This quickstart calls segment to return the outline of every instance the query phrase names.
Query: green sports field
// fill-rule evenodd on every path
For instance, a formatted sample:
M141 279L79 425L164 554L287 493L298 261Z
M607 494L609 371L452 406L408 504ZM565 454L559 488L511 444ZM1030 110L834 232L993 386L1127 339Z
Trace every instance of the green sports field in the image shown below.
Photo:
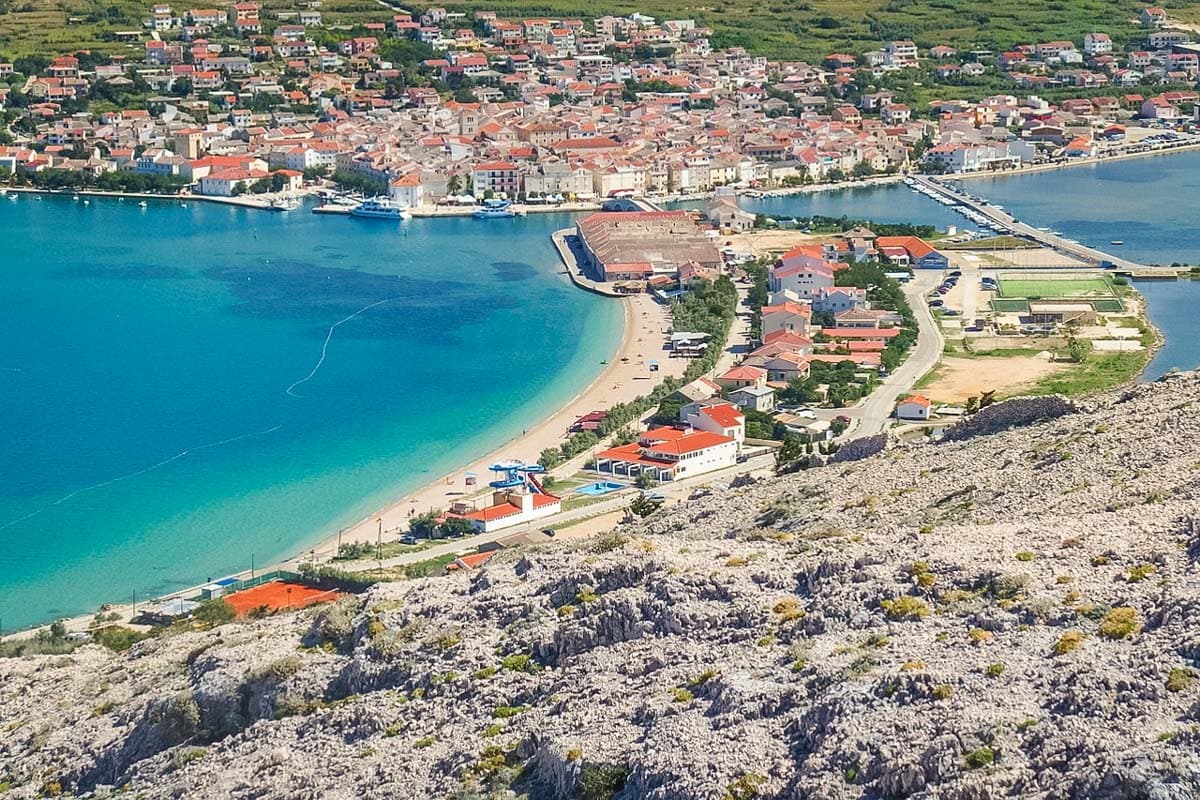
M999 284L1001 297L1008 299L1086 299L1099 298L1106 299L1114 297L1113 289L1105 278L1091 278L1049 279L1015 279L1001 278Z

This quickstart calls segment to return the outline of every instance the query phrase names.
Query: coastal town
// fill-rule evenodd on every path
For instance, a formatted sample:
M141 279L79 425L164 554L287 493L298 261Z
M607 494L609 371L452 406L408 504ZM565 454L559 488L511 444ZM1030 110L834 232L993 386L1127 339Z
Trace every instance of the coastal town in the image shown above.
M212 197L288 196L325 181L416 209L503 198L536 207L626 195L687 196L730 185L745 190L779 189L913 171L948 172L991 171L1189 145L1200 113L1195 86L1200 69L1200 46L1188 31L1169 26L1161 9L1144 9L1133 49L1120 53L1107 33L1090 33L1080 41L1031 42L1001 53L891 40L860 54L830 53L819 63L767 59L738 47L712 48L712 30L687 19L660 21L639 13L592 19L503 18L493 11L380 13L378 21L345 25L315 2L267 11L255 2L206 9L150 5L140 28L115 33L106 51L23 57L0 63L0 103L4 122L0 167L6 179L48 188L181 191Z
M1200 229L1200 1L816 0L797 3L411 3L387 0L0 0L0 241L5 241L0 382L7 427L0 453L0 797L386 797L734 800L935 797L1170 798L1200 797L1200 526L1194 506L1199 375Z
M1136 49L1120 52L1106 33L995 52L891 40L861 54L832 53L817 63L768 59L739 47L713 48L713 31L689 19L659 21L642 14L581 19L505 18L487 11L380 12L378 21L344 24L314 1L288 9L245 2L211 10L152 5L140 29L119 32L117 49L0 62L0 183L11 202L30 191L99 192L152 200L184 196L270 210L392 218L469 214L486 219L553 210L579 213L572 226L554 234L564 273L578 287L628 303L625 343L601 378L609 397L590 390L535 431L376 513L282 567L276 575L338 578L434 561L439 572L476 569L502 547L590 533L723 486L740 474L796 471L834 457L843 442L883 434L923 440L1003 396L1103 373L1111 384L1136 374L1157 342L1119 268L1139 267L1017 221L948 178L1028 171L1198 146L1200 45L1151 8L1137 21ZM776 220L741 208L746 197L884 182L901 183L964 216L963 228L857 220ZM253 569L223 587L178 594L150 612L155 621L186 617L204 600L258 584Z

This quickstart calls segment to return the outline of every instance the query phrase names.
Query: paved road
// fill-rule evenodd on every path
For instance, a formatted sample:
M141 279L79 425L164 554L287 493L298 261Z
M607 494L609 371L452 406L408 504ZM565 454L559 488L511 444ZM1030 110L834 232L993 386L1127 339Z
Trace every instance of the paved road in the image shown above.
M940 329L930 311L924 296L942 279L942 272L917 270L912 281L905 286L905 294L918 322L918 338L904 363L887 377L868 398L851 408L836 410L836 414L843 414L855 421L844 438L856 438L882 432L893 413L897 398L909 392L916 381L938 363L942 355L944 342Z
M635 491L626 491L599 502L520 526L450 541L428 548L377 561L367 560L339 563L339 568L351 571L364 571L374 569L381 565L385 568L397 567L446 555L472 553L480 546L516 534L562 526L568 523L601 515L624 510L636 496ZM752 473L760 474L774 470L774 452L753 456L746 462L724 469L660 485L657 489L670 503L684 499L696 488L705 485L730 481L738 475Z
M736 283L738 299L735 311L736 315L731 325L726 348L717 361L712 374L716 376L722 374L748 355L751 350L751 341L750 330L753 313L748 304L748 296L751 286L740 283Z

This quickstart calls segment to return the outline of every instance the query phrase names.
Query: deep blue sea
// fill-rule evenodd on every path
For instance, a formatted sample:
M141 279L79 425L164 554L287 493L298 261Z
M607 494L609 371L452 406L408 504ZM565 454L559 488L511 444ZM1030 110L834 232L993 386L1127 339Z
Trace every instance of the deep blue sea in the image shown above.
M550 413L596 376L619 343L623 319L621 305L572 288L562 276L548 233L571 223L568 215L539 214L515 220L435 219L402 223L244 210L209 203L151 202L147 209L109 199L0 199L0 560L0 623L6 629L92 609L100 603L159 594L285 556L496 446Z
M1097 164L1024 175L964 181L962 185L1015 213L1022 221L1059 231L1062 235L1142 263L1200 263L1200 225L1196 225L1200 204L1200 152L1187 152ZM1124 246L1110 246L1111 240L1123 240Z

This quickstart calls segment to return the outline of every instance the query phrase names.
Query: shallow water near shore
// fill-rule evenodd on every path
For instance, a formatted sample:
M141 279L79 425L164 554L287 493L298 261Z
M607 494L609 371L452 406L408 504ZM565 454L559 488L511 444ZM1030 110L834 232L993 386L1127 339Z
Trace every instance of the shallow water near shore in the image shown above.
M0 328L0 553L0 623L7 629L90 610L100 603L157 595L288 555L520 433L566 401L596 376L619 344L623 317L620 304L572 288L563 277L548 234L571 223L570 215L540 214L514 220L433 219L400 223L241 209L204 203L151 202L146 210L129 201L24 196L0 202Z

